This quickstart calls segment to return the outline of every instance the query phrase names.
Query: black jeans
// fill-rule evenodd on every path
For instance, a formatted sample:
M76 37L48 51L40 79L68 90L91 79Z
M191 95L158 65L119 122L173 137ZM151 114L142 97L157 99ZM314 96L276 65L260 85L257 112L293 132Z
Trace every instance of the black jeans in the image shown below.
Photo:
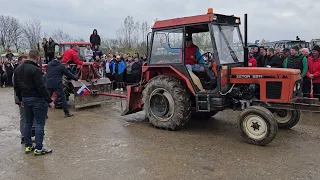
M124 88L124 79L123 81L124 77L123 79L123 73L120 74L116 73L114 75L116 83L117 83L117 87L115 88Z
M49 61L47 62L49 62L54 59L54 54L56 53L52 52L48 52L48 57Z
M69 111L67 101L65 95L65 94L62 88L47 88L50 98L52 96L54 92L56 92L56 96L58 96L55 98L60 98L61 100L63 110L65 114L69 114Z
M44 129L45 123L46 118L48 110L48 105L44 100L43 98L35 97L23 97L22 99L24 107L26 119L24 130L25 145L30 147L32 144L31 138L32 134L32 126L35 119L35 135L36 149L41 150L43 146Z

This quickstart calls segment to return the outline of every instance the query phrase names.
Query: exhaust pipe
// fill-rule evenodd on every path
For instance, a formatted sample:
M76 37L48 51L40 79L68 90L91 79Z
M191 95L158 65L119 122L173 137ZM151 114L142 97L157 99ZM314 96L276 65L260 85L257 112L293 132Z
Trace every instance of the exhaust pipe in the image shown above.
M244 67L248 67L248 38L247 34L248 36L247 29L247 14L245 14L244 17Z

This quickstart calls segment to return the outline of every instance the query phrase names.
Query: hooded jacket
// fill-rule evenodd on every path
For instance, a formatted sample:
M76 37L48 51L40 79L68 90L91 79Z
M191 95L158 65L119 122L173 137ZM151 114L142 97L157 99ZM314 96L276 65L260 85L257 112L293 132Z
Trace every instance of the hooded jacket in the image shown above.
M56 60L50 61L46 68L46 87L49 89L62 88L62 79L63 75L67 76L67 77L72 79L76 81L78 80L61 62L55 59Z
M93 32L90 37L90 42L93 46L96 45L100 46L101 42L100 35L99 37L98 32L96 33L98 34L94 35L94 31L98 31L96 29L94 29Z

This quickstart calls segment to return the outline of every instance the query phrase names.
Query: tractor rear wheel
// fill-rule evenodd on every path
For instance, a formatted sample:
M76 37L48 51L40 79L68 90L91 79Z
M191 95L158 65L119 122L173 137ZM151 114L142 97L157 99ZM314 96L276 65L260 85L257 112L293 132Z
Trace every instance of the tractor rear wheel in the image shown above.
M282 109L274 111L274 116L277 122L278 122L278 126L280 129L284 129L287 130L292 128L299 122L300 118L300 111L298 110L287 110Z
M145 88L143 92L144 110L149 121L153 126L169 130L176 130L183 126L189 119L191 114L191 104L190 95L188 91L184 87L180 81L175 78L167 76L161 75L156 77L149 81Z
M276 137L278 130L278 125L272 113L267 109L263 107L257 106L251 106L242 111L239 117L239 122L240 128L242 133L241 133L245 140L252 144L263 146L269 143Z

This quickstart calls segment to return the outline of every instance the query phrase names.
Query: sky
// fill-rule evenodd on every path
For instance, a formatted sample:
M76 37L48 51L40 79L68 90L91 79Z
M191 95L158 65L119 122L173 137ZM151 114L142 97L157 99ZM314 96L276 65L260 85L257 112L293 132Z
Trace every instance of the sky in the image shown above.
M102 37L116 37L116 33L126 16L130 15L137 21L146 21L152 24L156 18L161 20L179 17L198 15L206 13L208 8L213 8L215 13L237 16L243 18L246 12L248 15L248 38L251 43L258 39L275 40L294 39L298 35L300 39L309 41L313 38L320 38L320 24L318 18L320 10L320 0L222 0L137 0L38 0L0 0L0 4L7 4L1 8L0 14L13 16L22 22L35 18L41 21L43 31L50 35L54 30L60 29L76 38L83 38L87 40L95 27Z

